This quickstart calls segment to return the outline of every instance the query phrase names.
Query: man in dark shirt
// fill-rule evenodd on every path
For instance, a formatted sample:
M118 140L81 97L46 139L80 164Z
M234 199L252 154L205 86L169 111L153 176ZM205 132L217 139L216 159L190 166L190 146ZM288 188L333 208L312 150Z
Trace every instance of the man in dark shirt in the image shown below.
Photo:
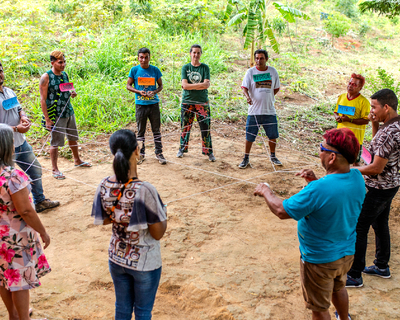
M65 179L63 173L59 170L57 162L58 158L58 147L64 146L66 136L73 155L75 167L91 167L91 164L80 159L78 149L78 132L73 108L69 99L77 96L76 90L61 92L60 84L69 82L68 76L64 71L66 64L64 53L55 49L50 55L52 68L41 76L39 88L40 90L40 99L44 120L44 124L47 130L51 131L50 151L50 155L52 166L53 177L59 180Z
M368 190L357 225L356 251L353 264L347 276L346 287L363 287L362 273L387 278L391 277L388 263L390 258L390 236L388 223L391 204L392 200L398 191L400 184L400 118L397 112L398 100L394 92L389 89L382 89L371 96L371 109L369 118L372 122L373 136L369 150L373 158L371 164L361 167L356 167L365 177L365 183ZM371 224L374 230L376 239L376 251L374 265L367 267L365 259L366 253L368 232ZM379 122L384 122L380 127Z
M188 152L188 147L191 127L196 116L200 127L202 140L202 154L207 155L211 162L217 161L213 153L210 129L211 127L211 117L208 96L208 89L210 85L210 74L209 67L205 64L200 62L200 58L202 54L202 50L200 45L196 44L191 46L190 50L191 62L183 66L181 74L183 92L182 96L181 115L181 126L182 132L180 140L180 147L176 157L182 158L184 153Z

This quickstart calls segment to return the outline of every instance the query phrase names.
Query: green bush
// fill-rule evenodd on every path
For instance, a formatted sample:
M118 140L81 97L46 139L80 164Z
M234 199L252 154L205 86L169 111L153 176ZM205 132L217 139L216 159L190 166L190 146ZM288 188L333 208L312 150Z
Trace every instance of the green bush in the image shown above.
M345 15L349 18L355 18L359 16L359 11L356 4L357 4L358 0L337 0L336 3L336 7L338 11Z
M334 14L328 16L328 19L324 20L325 28L327 32L331 34L332 38L332 47L334 47L334 38L338 38L347 34L347 33L350 29L351 25L351 20L342 14L338 13L334 13Z
M212 5L206 1L196 1L184 0L180 1L166 0L168 1L158 3L157 7L153 7L152 19L163 31L173 35L192 32L200 32L201 34L216 33L223 33L224 31L221 14L216 11L214 11Z
M283 19L279 17L275 17L272 22L272 27L281 37L286 28L286 24L284 20Z
M362 21L359 27L359 35L362 37L364 37L368 31L370 31L371 28L367 21Z
M385 88L393 90L396 94L398 97L400 94L400 82L395 80L394 76L390 73L385 70L385 69L378 67L377 72L377 77L373 76L367 77L367 88L373 93Z

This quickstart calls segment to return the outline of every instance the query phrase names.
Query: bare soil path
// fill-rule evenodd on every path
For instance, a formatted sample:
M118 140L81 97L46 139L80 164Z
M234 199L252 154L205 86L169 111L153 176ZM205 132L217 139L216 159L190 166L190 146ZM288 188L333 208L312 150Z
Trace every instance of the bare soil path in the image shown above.
M288 197L299 191L305 184L291 172L307 166L322 175L319 159L281 145L276 152L285 166L276 169L290 172L276 172L269 161L261 138L255 146L251 160L254 167L241 171L236 167L241 161L244 137L242 132L226 125L220 125L212 135L217 162L213 163L201 155L199 130L196 124L191 140L191 150L181 159L175 158L179 135L173 132L164 138L165 156L170 162L162 167L152 156L153 148L149 146L147 159L139 168L139 177L155 185L164 201L168 204L168 229L162 241L163 273L153 313L153 320L240 320L288 319L311 319L311 313L305 309L301 292L299 276L299 253L295 221L281 221L270 212L262 199L252 195L256 183L267 181L280 196ZM111 226L94 226L90 214L95 188L102 178L112 174L111 159L103 145L103 161L90 168L74 168L70 161L61 158L60 167L68 178L59 182L44 172L44 187L47 198L61 200L61 207L40 215L52 238L52 242L46 254L53 271L42 279L42 286L31 291L31 301L35 311L33 316L51 319L114 319L114 289L108 269L107 251L111 230ZM349 290L353 320L370 319L400 319L400 226L400 200L398 195L393 204L390 223L393 248L391 261L392 279L364 277L365 288ZM367 256L368 264L373 260L374 238L371 232ZM46 171L50 168L50 161L42 156L39 160ZM91 156L91 146L84 146L81 152L87 157ZM6 319L5 307L0 305L0 319Z

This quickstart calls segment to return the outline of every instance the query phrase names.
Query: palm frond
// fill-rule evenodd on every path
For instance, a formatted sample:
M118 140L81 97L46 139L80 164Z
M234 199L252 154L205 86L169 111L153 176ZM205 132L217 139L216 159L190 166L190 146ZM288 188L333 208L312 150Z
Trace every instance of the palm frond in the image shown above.
M248 14L247 27L246 36L244 46L245 49L247 49L254 39L255 37L255 33L257 26L258 22L257 19L257 15L252 11L251 10Z
M266 21L265 26L265 33L267 36L270 42L270 44L272 48L275 52L279 54L279 44L276 39L273 31L268 22L269 21Z
M284 19L290 23L294 23L295 21L296 16L305 20L309 20L310 18L308 15L301 11L297 9L290 7L286 6L279 2L274 2L273 4L278 11L280 12Z
M236 25L240 23L246 19L247 15L247 13L246 12L242 12L237 14L233 17L231 19L228 23L228 26Z

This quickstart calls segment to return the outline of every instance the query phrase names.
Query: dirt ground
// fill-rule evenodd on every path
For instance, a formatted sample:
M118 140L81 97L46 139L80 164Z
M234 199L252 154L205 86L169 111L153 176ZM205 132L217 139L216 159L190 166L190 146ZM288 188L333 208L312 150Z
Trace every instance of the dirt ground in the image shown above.
M244 135L242 130L223 123L214 127L213 140L217 162L212 163L201 154L198 124L193 128L189 153L181 159L176 158L179 134L172 130L164 139L164 155L170 162L163 167L155 160L151 143L147 150L147 159L138 169L139 178L150 182L156 187L168 208L168 230L161 241L163 264L162 277L153 312L153 320L244 320L285 319L311 319L311 312L305 309L301 292L299 276L299 254L295 220L281 221L271 213L262 198L252 196L255 185L266 180L283 199L298 192L305 184L300 178L295 177L293 172L305 167L313 168L320 177L323 173L318 159L283 145L278 146L277 154L285 166L274 168L269 161L262 139L258 139L252 150L251 162L254 167L243 170L237 169L242 157ZM50 319L113 319L115 298L113 285L108 269L107 250L112 226L95 226L90 215L95 188L102 178L112 174L111 160L103 141L98 143L104 150L95 151L101 162L96 161L91 145L82 146L82 154L93 161L93 168L74 168L71 161L60 158L60 169L67 175L67 180L57 181L49 175L50 161L45 156L39 159L44 169L44 187L47 198L60 200L62 206L40 215L53 241L45 252L53 271L42 279L42 286L31 291L31 303L34 310L33 318L46 317ZM391 280L364 276L364 288L348 290L350 297L350 311L354 320L369 319L400 319L400 255L399 251L400 235L400 199L398 195L394 201L390 222L392 241ZM366 262L372 263L374 251L374 238L371 231ZM0 304L0 319L6 319L5 307Z

